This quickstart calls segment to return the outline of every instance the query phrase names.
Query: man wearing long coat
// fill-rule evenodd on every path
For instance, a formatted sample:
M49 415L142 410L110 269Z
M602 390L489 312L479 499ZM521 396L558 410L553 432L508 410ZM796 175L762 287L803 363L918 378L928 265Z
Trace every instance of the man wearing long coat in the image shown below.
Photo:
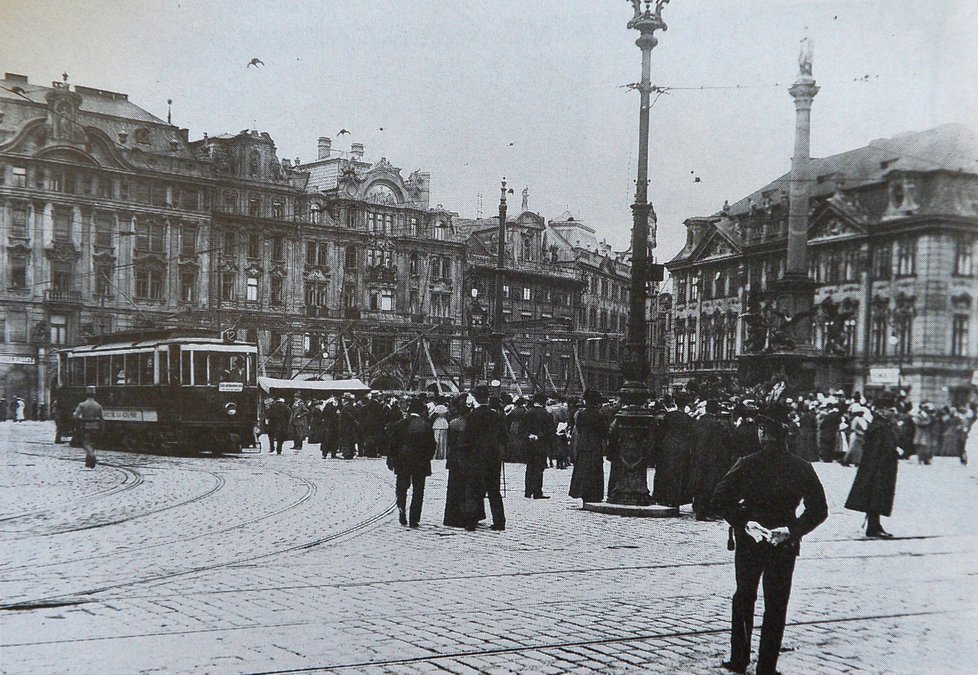
M338 445L344 459L353 459L355 455L359 432L357 413L352 395L344 394L345 402L340 410L338 418Z
M706 412L692 423L692 437L690 481L690 493L693 497L693 507L697 520L707 520L714 517L711 501L716 486L732 465L730 457L728 429L718 420L719 405L715 399L708 399L706 403Z
M360 414L360 428L362 439L361 453L366 457L378 457L382 438L387 420L386 418L387 412L382 404L372 395L368 395Z
M845 504L846 509L867 513L866 537L875 538L888 538L892 536L881 527L880 516L890 516L894 499L900 452L898 448L898 428L896 420L895 399L889 394L878 400L873 421L865 432L862 457L851 489Z
M667 395L663 401L667 411L659 428L656 466L653 483L652 501L658 504L676 507L692 502L692 498L688 491L688 478L691 449L690 445L692 420L688 414L678 409L672 397Z
M544 406L546 399L545 394L534 394L532 407L528 409L522 421L521 430L521 439L525 446L525 460L526 464L525 481L525 498L548 499L543 493L543 474L556 439L556 425L553 418Z
M422 416L425 410L424 402L416 399L410 403L408 416L392 425L390 435L391 439L387 464L397 477L395 491L400 523L415 528L419 527L422 510L426 478L431 475L431 462L435 452L435 441L432 427ZM412 491L410 515L406 514L407 498L407 491L410 486Z
M338 440L338 421L339 407L336 397L332 396L324 403L321 413L322 437L320 448L323 458L330 456L333 458L337 458Z
M289 433L291 418L291 412L289 407L285 402L284 398L276 398L266 411L267 423L267 432L269 437L270 453L274 451L281 455L284 442Z
M490 391L488 386L480 385L473 390L474 408L469 414L463 434L463 444L466 449L462 460L465 479L465 528L470 531L476 530L478 521L485 517L485 497L488 497L492 519L491 530L504 530L506 521L500 486L502 455L505 448L507 432L504 415L491 409L489 403Z
M609 425L607 420L600 410L602 398L598 392L589 390L584 393L585 408L576 413L574 428L574 442L577 454L570 483L569 496L582 499L583 502L602 502L604 498L604 463L605 445L608 439Z
M305 438L309 435L309 410L300 394L297 391L292 408L292 427L291 425L293 444L293 449L302 449Z

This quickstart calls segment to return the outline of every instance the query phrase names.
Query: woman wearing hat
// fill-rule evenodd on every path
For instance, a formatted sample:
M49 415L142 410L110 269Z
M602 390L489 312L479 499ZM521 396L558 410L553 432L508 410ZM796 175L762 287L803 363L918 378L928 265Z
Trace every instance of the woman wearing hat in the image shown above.
M607 420L600 410L603 399L600 393L588 389L584 394L585 409L576 412L573 432L577 455L574 465L570 484L569 495L573 498L580 498L584 502L602 502L604 498L604 452L609 426Z

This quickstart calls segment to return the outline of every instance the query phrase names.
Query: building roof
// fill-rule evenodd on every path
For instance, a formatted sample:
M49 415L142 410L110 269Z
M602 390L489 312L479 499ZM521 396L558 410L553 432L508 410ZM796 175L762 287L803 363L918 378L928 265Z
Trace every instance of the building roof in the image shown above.
M156 124L167 124L163 120L130 102L126 94L90 87L76 86L71 89L82 96L82 102L79 111ZM46 107L45 95L54 88L22 81L18 76L10 78L8 73L0 83L0 99L10 99L25 103L30 101ZM22 95L13 92L20 91Z
M813 181L810 196L814 197L830 195L838 189L840 180L844 190L882 181L885 175L892 171L925 172L944 170L978 175L978 133L960 124L947 124L927 131L903 133L888 139L876 139L863 147L822 158L811 159L810 171ZM789 193L790 171L730 206L728 213L732 215L747 214L751 203L760 205L766 196L776 202Z

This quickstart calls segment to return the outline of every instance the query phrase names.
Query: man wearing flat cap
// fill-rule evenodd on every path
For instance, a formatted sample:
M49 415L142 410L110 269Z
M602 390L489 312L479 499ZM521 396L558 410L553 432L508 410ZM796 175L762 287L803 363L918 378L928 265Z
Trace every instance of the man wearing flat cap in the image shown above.
M812 466L788 450L787 443L792 423L788 408L776 400L762 409L756 418L761 450L739 460L717 486L713 496L713 506L729 523L734 533L736 588L732 603L731 644L730 659L721 665L730 672L745 673L750 660L751 639L758 586L763 576L765 609L756 671L757 675L775 675L784 631L795 560L799 552L801 539L824 521L828 514L824 490ZM798 505L804 501L804 512L796 517Z
M86 455L85 462L86 468L94 469L97 463L93 445L95 436L101 429L104 422L103 407L95 400L96 390L95 386L86 386L86 400L79 403L73 413L73 418L78 422L78 429Z

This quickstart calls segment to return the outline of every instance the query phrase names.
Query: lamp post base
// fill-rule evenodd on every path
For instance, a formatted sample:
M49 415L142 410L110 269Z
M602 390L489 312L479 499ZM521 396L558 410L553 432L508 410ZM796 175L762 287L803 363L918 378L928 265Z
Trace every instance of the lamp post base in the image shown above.
M679 517L679 508L673 507L658 505L634 506L630 505L606 503L597 502L593 503L588 502L583 505L583 510L598 513L628 517L663 518Z
M653 417L650 411L641 404L626 404L618 413L615 418L612 442L617 444L617 452L613 459L609 485L608 504L636 507L646 507L652 502L647 483L647 472Z

